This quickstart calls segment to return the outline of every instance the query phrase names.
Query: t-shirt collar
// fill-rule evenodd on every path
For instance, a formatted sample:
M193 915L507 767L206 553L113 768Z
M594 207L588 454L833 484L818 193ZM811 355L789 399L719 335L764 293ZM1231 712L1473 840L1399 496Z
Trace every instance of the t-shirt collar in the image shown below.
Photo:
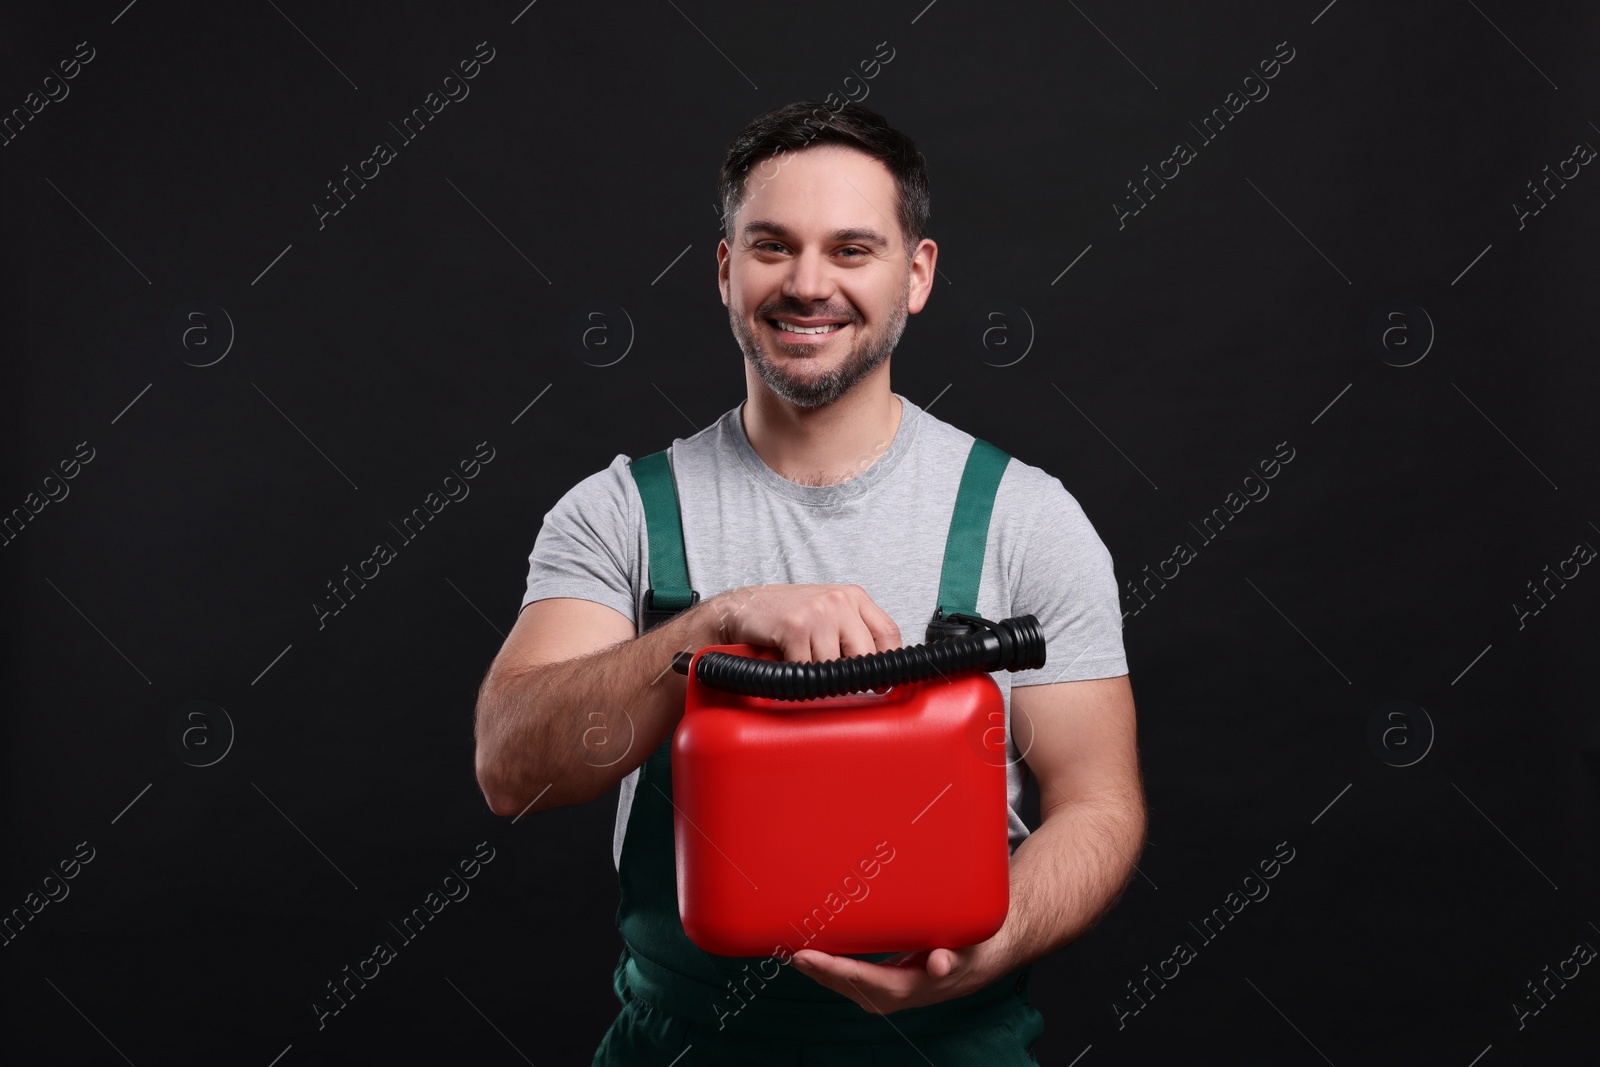
M868 494L888 477L914 444L924 414L923 410L898 393L893 393L903 405L896 433L886 449L875 457L864 457L863 462L871 463L864 471L837 484L825 486L806 486L788 480L769 467L749 442L742 423L743 402L723 415L720 432L726 436L739 456L746 473L755 481L780 496L800 503L817 506L839 505Z

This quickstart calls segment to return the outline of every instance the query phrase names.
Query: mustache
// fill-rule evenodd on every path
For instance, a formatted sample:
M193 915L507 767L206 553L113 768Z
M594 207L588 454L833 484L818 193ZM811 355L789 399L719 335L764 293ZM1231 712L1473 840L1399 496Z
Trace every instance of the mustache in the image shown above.
M828 305L816 308L808 308L789 301L779 301L760 306L756 312L756 317L764 319L774 318L780 315L787 315L799 318L817 318L842 319L857 325L861 320L860 316L852 307Z

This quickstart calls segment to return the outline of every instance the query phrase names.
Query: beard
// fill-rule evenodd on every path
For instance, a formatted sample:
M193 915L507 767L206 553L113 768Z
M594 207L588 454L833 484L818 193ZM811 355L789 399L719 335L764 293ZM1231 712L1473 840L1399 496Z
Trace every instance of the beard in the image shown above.
M799 307L782 300L757 309L756 319L768 319L780 314L819 318L846 318L855 329L856 339L838 368L814 375L795 374L776 365L745 318L730 307L730 325L746 359L773 393L796 406L809 409L825 406L839 399L889 358L902 335L908 315L909 271L901 292L884 325L877 331L864 334L860 329L861 317L853 308L828 306L814 309ZM813 353L803 358L808 361L823 358Z

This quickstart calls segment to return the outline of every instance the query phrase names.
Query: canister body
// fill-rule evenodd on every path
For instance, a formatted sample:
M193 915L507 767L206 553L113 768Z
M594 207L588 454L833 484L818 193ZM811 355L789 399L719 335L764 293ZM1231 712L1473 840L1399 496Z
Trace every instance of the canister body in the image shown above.
M685 714L673 737L672 766L678 901L685 932L704 951L729 956L770 955L806 947L832 953L867 953L967 946L988 939L1002 926L1010 900L1004 699L994 680L982 671L896 686L884 694L854 694L808 701L782 701L723 692L700 684L691 663ZM769 659L779 659L776 649L745 645L724 645L701 649Z

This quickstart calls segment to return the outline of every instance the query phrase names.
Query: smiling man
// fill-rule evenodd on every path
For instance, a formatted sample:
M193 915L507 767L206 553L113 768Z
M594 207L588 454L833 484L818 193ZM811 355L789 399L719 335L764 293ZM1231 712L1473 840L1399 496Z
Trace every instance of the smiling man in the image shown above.
M934 608L947 600L946 540L963 519L967 464L983 443L890 390L890 360L910 316L926 306L936 274L925 161L913 143L868 108L800 102L759 116L728 145L719 180L725 235L717 250L717 283L744 360L748 398L698 433L638 461L623 455L573 488L546 514L532 553L522 613L480 687L476 723L478 780L493 811L508 816L596 799L620 783L613 852L622 894L616 920L625 945L613 981L623 1009L601 1042L594 1064L1028 1064L1044 1020L1026 996L1031 963L1082 935L1109 909L1132 873L1145 828L1132 702L1112 560L1081 508L1057 477L997 450L991 504L968 581L976 613L990 620L1035 614L1048 644L1046 667L993 675L1005 698L1011 903L1003 926L989 941L913 953L835 956L793 943L759 960L713 956L689 941L679 916L674 848L670 737L684 710L686 680L666 668L676 651L726 643L768 645L789 661L823 661L920 643ZM1041 824L1031 831L1020 816L1025 774L1039 781ZM663 536L662 487L675 491L682 546ZM663 589L663 558L679 552L691 589Z
M875 226L842 227L817 236L830 247L826 254L797 260L806 241L779 219L798 217L797 209L837 196L842 185L858 192L862 209L872 204L862 187L882 197L885 167L875 159L854 149L824 144L788 158L784 183L752 192L755 207L746 211L731 239L718 244L719 282L733 331L753 372L775 396L800 409L811 410L835 403L888 361L905 327L915 271L918 312L926 301L936 249L932 241L920 240L909 257L885 218ZM868 322L860 308L872 308L876 321ZM737 288L731 279L736 260L740 268Z

